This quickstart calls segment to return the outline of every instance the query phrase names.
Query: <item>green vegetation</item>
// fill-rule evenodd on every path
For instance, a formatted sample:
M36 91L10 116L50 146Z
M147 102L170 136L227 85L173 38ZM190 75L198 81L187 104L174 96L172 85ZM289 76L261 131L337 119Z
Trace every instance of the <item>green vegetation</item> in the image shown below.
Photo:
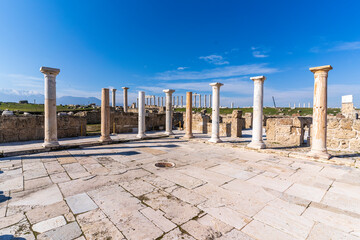
M23 104L11 102L0 102L0 110L4 110L7 109L11 111L27 112L34 113L40 113L44 112L44 104ZM92 108L78 109L74 108L76 107L61 106L57 106L57 111L60 112L64 112L71 111L75 112L80 111L93 110Z
M87 134L96 134L101 132L101 124L87 124L86 126Z
M314 109L310 108L297 108L293 109L289 108L281 108L265 107L264 110L264 114L267 115L278 115L282 114L286 116L290 116L294 114L300 114L300 116L312 115ZM243 113L252 112L252 108L232 108L234 109L228 108L221 108L220 110L220 114L230 114L235 110L241 110ZM328 108L328 114L332 114L335 115L338 113L340 113L341 109L339 108ZM184 112L187 110L184 108L176 108L175 111L180 112ZM201 112L202 109L203 111L203 108L193 108L193 111L197 112ZM211 114L211 108L206 108L207 112Z

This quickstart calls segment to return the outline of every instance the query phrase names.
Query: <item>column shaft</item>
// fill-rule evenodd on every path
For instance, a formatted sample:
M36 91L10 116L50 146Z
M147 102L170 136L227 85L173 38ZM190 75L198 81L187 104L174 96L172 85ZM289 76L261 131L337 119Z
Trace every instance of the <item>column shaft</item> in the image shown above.
M187 92L186 95L186 129L186 133L184 137L184 138L189 139L189 138L193 138L192 129L192 92Z
M57 113L56 104L56 76L60 73L60 69L51 68L45 67L41 67L40 70L44 75L45 85L45 93L44 116L44 140L43 147L53 147L59 145L57 137L57 116L56 111Z
M164 90L162 91L166 93L166 119L165 134L169 135L173 135L174 134L172 131L172 93L176 91L175 90L169 89L166 90ZM175 96L174 99L175 101Z
M124 112L128 112L128 89L130 88L124 87L123 88L123 106Z
M101 109L101 136L99 140L99 141L104 142L106 142L111 141L110 134L110 114L109 95L109 89L105 88L102 89Z
M116 89L112 89L112 107L115 108L116 106Z
M139 97L138 95L139 100L138 113L138 131L137 138L143 138L146 136L145 133L146 126L145 125L145 92L141 91L139 91Z
M265 148L266 146L262 139L263 129L263 85L266 78L264 76L261 76L257 77L253 77L250 79L254 81L254 86L253 107L253 115L252 136L252 140L250 144L248 144L249 149L250 148L259 149Z
M313 122L311 134L311 150L308 155L312 157L329 159L331 155L327 153L326 139L327 135L327 83L328 71L333 68L329 65L326 66L317 67L309 69L314 73L314 89L313 112Z
M224 84L220 83L213 83L209 85L212 86L212 92L213 96L212 101L213 99L212 118L212 128L211 139L208 141L210 142L217 143L221 142L220 138L219 137L219 116L220 96L220 87Z

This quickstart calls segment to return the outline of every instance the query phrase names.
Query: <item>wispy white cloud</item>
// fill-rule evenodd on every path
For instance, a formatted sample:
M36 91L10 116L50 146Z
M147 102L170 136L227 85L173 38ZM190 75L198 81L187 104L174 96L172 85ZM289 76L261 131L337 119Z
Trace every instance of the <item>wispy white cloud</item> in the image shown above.
M252 53L255 58L265 58L270 56L265 54L270 50L263 49L262 47L261 47L251 47Z
M225 65L229 64L229 62L225 60L224 59L222 56L218 55L211 55L207 56L202 56L198 58L201 59L211 64L218 65Z
M353 42L342 42L337 44L333 47L328 50L330 51L339 51L352 50L356 50L360 49L360 41L355 41Z
M184 70L190 67L178 67L177 70Z
M168 81L169 80L193 80L208 79L221 78L241 76L245 75L254 74L265 74L272 73L280 71L276 68L267 67L267 64L263 63L264 64L257 64L241 65L233 66L219 67L211 69L207 69L200 71L168 71L155 75L155 79Z

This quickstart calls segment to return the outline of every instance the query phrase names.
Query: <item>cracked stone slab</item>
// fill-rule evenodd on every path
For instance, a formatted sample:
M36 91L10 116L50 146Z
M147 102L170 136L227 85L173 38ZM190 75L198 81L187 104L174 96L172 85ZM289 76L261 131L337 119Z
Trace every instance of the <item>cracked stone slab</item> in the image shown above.
M85 193L80 193L82 194L79 194L65 198L66 201L73 213L76 214L82 213L98 208L98 207L89 196Z

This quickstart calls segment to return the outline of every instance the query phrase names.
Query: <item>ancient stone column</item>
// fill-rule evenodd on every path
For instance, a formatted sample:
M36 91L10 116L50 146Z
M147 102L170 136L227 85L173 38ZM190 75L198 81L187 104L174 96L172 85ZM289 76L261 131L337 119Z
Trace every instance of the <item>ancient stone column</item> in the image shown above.
M181 107L185 106L183 104L183 96L181 96Z
M333 68L329 65L317 67L311 68L310 67L310 71L314 73L314 89L313 112L313 122L311 134L311 150L308 154L308 156L319 158L329 159L330 155L327 151L326 141L327 133L327 82L328 72Z
M162 91L166 93L166 125L165 134L169 135L173 135L172 128L172 93L176 91L171 89L167 89Z
M196 98L197 94L195 92L194 97L194 106L196 109Z
M263 85L266 78L265 76L259 76L255 77L251 77L250 79L254 81L254 86L253 107L253 118L252 135L252 139L251 143L247 145L249 148L258 149L262 149L266 147L265 143L264 143L262 138L263 130Z
M201 94L199 94L199 108L203 107L201 105Z
M115 108L116 106L116 90L118 89L112 89L112 107Z
M181 106L178 104L180 104L179 101L179 96L177 96L177 107Z
M145 92L143 91L139 91L139 98L138 115L138 131L137 138L143 138L146 136L145 133L145 96Z
M136 108L137 107L138 109L139 105L139 98L137 98Z
M204 95L204 107L207 108L207 95Z
M155 95L151 96L153 97L153 101L155 107L156 105L156 99Z
M99 141L102 142L107 142L111 141L110 134L110 114L109 95L109 89L105 88L102 88L101 110L101 135Z
M192 92L187 92L186 95L186 129L186 133L184 137L184 138L188 139L193 138L192 129Z
M45 67L41 67L40 70L44 75L45 85L45 93L44 116L45 114L44 123L44 140L43 147L53 147L59 145L57 137L57 117L56 110L57 112L56 105L56 76L60 73L60 69Z
M218 83L211 83L210 86L212 86L213 101L212 116L212 129L211 140L210 138L209 142L217 143L221 142L220 138L219 137L219 116L220 96L220 87L224 84L216 82Z
M158 97L158 106L160 107L161 106L160 103L160 97Z
M164 105L164 99L165 98L161 97L161 107L165 106Z
M123 91L123 106L124 112L127 112L128 110L128 95L127 90L130 88L126 87L122 87Z
M212 106L212 95L210 93L209 98L209 108L213 107Z

